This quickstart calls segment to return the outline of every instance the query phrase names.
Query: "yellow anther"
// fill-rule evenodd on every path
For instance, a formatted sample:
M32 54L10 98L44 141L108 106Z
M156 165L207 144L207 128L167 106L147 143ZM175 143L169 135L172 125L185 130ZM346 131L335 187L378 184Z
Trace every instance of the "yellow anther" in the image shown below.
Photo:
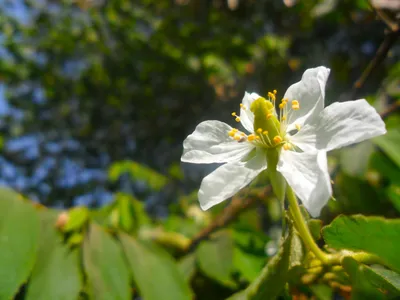
M247 109L246 106L241 103L240 106L241 109L246 110Z
M298 110L300 108L299 103L297 100L293 100L292 103L292 109L294 110Z
M268 131L263 131L263 135L268 135Z
M295 124L296 129L299 131L301 129L301 125L299 124Z
M250 142L255 140L256 138L257 137L253 134L250 134L248 137L248 141L250 141Z
M242 137L247 135L243 132L240 132L240 136L242 136Z
M232 116L236 116L236 112L232 112L231 114Z
M285 106L285 102L283 102L279 104L279 108L282 110Z
M274 143L277 144L281 143L282 141L282 137L280 136L275 136L273 139Z
M273 115L274 114L268 113L266 117L268 118L266 119L270 119Z
M277 94L277 90L274 89L273 92L275 94Z
M263 130L261 129L263 128L258 128L257 131L257 133L261 134Z
M231 132L230 130L228 134L231 138L232 137L236 134L235 133L232 129Z
M284 121L286 120L286 116L282 116L281 120Z
M240 117L236 117L235 120L236 122L240 122Z
M287 98L283 98L282 101L283 102L287 103L288 101L288 99Z
M290 143L286 143L283 145L283 149L285 150L289 150L292 149L292 145Z
M260 136L256 136L256 140L260 140Z
M242 138L238 135L235 135L234 138L237 142L238 141Z
M232 128L232 131L236 133L237 131L238 133L238 129L234 128Z

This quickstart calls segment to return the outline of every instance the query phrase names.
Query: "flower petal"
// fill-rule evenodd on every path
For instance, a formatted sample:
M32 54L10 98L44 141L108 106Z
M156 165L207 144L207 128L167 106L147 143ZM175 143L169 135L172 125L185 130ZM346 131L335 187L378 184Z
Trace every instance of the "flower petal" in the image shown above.
M204 121L198 125L193 133L186 138L183 144L184 150L180 161L192 163L219 163L239 161L255 148L252 144L247 142L239 143L231 138L228 134L232 127L220 121Z
M288 99L290 104L292 100L299 100L300 108L296 111L291 111L288 117L288 130L291 130L295 128L295 124L303 125L307 120L322 111L324 107L325 89L326 84L330 71L328 68L321 66L316 68L308 69L305 71L300 81L290 86L283 97Z
M362 99L360 100L350 101L342 103L337 102L325 108L318 117L314 119L312 123L307 124L296 134L290 138L292 142L304 151L321 150L328 151L362 141L386 133L385 124L374 108L366 101L366 100Z
M332 193L330 178L327 167L327 161L326 152L322 151L311 153L304 152L300 153L292 151L282 151L280 157L278 164L277 169L285 178L296 194L300 199L306 208L313 217L319 216L321 210L331 197Z
M250 107L252 102L261 97L256 93L252 93L250 94L246 92L245 93L244 97L242 101L242 105L243 105L240 110L240 115L241 123L246 130L251 133L255 132L253 126L254 122L254 114L250 111Z
M206 210L219 203L227 199L249 184L258 174L267 168L265 153L259 151L256 155L246 163L238 162L224 164L203 179L198 195L201 209Z

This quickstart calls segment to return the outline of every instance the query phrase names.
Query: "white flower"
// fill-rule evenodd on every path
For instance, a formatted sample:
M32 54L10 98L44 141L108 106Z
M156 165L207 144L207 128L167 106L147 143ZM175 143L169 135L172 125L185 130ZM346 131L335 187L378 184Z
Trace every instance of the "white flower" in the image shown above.
M232 196L247 185L261 172L267 169L267 154L270 149L276 149L279 153L279 159L273 168L280 172L313 217L318 216L322 208L330 198L332 193L329 172L328 174L326 152L338 148L362 141L386 133L385 125L377 112L364 99L332 104L324 109L325 87L330 70L322 66L304 71L301 81L290 86L279 105L279 111L275 110L276 91L268 93L268 99L260 97L257 93L245 94L241 105L240 116L232 113L236 121L241 123L248 134L219 121L207 121L200 123L192 134L188 136L184 142L184 150L181 161L192 163L225 163L213 172L204 178L198 194L201 208L205 210Z

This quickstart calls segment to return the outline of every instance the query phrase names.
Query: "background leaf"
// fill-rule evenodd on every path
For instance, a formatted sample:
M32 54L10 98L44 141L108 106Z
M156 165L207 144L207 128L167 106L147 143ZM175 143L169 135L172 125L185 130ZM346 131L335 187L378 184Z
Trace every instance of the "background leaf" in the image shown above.
M95 299L114 299L118 300L131 299L130 292L130 281L129 274L122 250L117 242L99 226L91 223L89 231L86 236L83 245L83 263L88 280L89 288L89 294Z
M0 299L11 299L16 294L20 287L27 279L33 267L36 258L39 240L39 232L40 228L39 219L35 210L31 203L24 202L21 196L14 192L8 189L0 188Z
M227 231L221 231L213 235L209 240L201 242L196 251L197 261L202 272L211 278L219 281L224 284L231 285L232 283L231 273L233 270L233 265L234 245L231 233Z
M58 212L49 210L44 210L39 213L41 227L38 254L27 289L26 300L42 300L55 299L62 300L77 299L80 290L82 285L82 275L79 267L80 263L77 248L71 249L68 245L64 244L62 236L55 227Z
M190 289L177 265L170 256L161 249L153 245L141 242L125 234L120 234L120 239L124 249L134 280L142 298L145 300L163 299L168 300L178 300L191 299L191 293Z

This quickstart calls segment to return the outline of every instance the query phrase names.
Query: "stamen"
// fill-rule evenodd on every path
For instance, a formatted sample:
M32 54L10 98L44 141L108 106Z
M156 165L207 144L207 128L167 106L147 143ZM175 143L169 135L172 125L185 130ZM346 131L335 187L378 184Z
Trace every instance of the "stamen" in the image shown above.
M285 121L286 120L286 116L285 115L281 117L283 118L280 120Z
M237 116L236 112L232 112L231 115L235 117Z
M296 129L299 131L300 131L301 127L301 125L299 124L295 124Z
M292 102L292 109L294 110L298 110L300 108L299 103L299 102L300 101L294 100Z
M246 106L241 103L240 106L241 109L246 110L247 109Z
M275 136L273 139L274 143L277 144L281 143L282 141L282 137L280 136Z
M250 142L255 140L256 138L257 137L253 134L250 134L248 137L248 141L250 141Z
M240 117L236 117L235 120L236 122L240 122Z
M238 135L235 135L234 138L237 142L238 141L242 138Z
M292 149L292 145L290 143L286 143L283 145L283 149L285 150L289 150Z
M261 134L263 130L261 129L263 128L258 128L257 131L257 133Z
M235 133L233 130L233 129L231 131L230 130L228 134L230 137L234 137Z
M270 119L273 115L274 114L268 113L266 117L268 118L266 119Z
M268 131L263 131L263 133L262 131L263 135L268 135Z
M237 131L238 133L238 129L234 128L232 128L232 131L236 133Z
M275 89L274 88L273 92L276 96L277 93L277 90Z

